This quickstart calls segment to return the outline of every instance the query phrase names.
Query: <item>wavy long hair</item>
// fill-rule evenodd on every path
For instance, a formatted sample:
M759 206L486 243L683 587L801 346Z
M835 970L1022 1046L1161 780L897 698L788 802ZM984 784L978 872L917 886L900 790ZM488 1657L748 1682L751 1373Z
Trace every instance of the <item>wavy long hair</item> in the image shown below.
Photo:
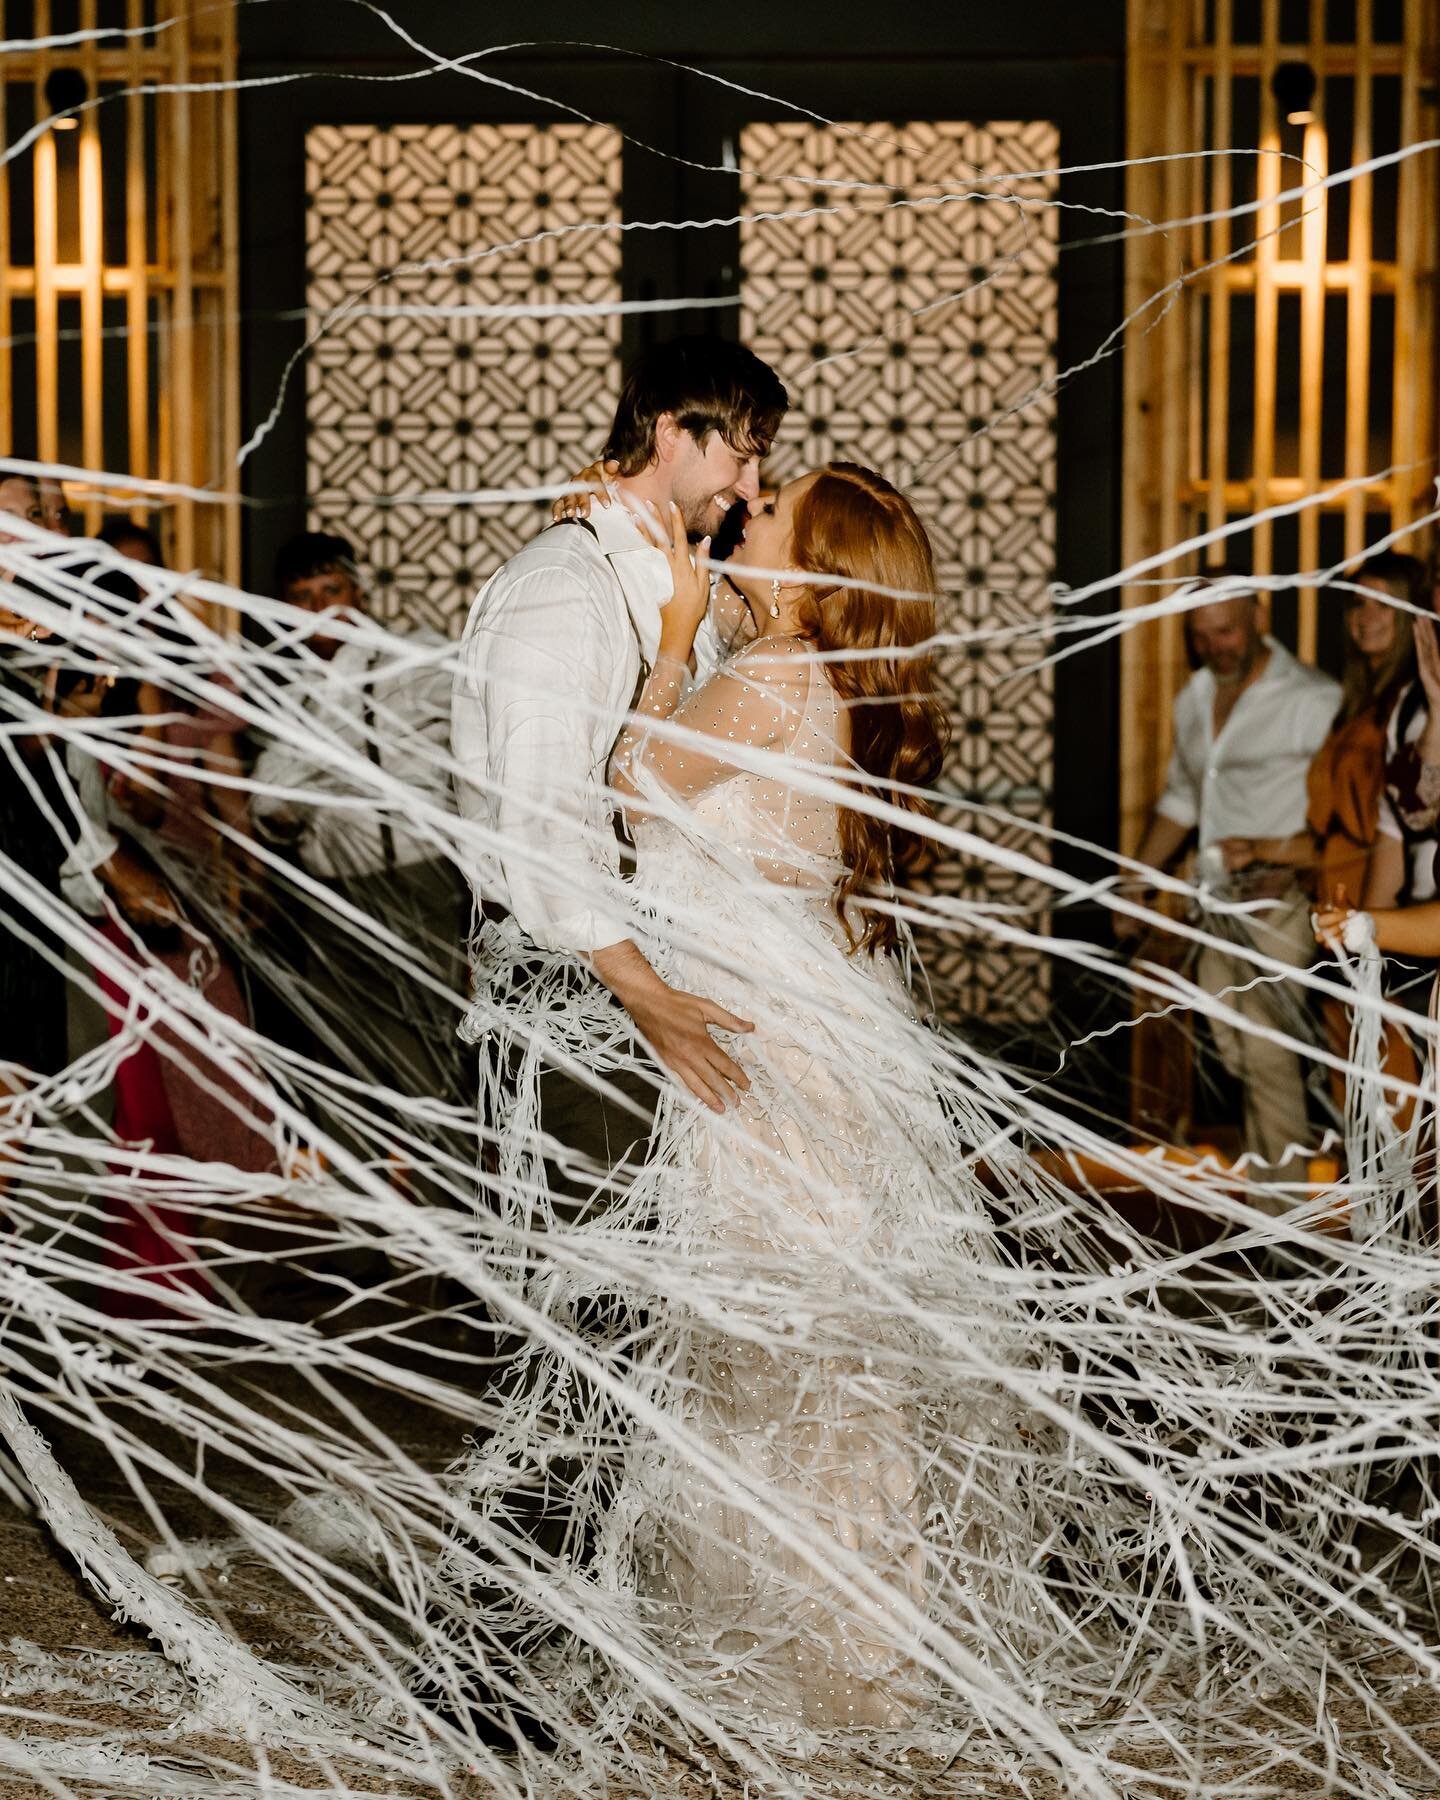
M922 796L901 788L930 788L942 768L947 740L946 719L935 697L932 659L917 648L934 636L934 562L928 537L908 499L882 477L856 464L837 462L824 466L797 503L793 518L793 566L822 579L808 589L798 621L818 650L868 653L827 662L824 668L850 721L852 759L860 788L920 819L933 811ZM924 858L927 843L922 834L844 806L839 813L839 839L847 874L835 886L834 905L853 952L889 949L897 939L893 914L862 903L886 895ZM859 585L825 588L826 575L842 577ZM881 590L896 590L920 598L897 598ZM851 903L858 903L859 925L850 918Z
M1363 595L1347 591L1342 597L1347 621L1340 721L1348 721L1368 707L1385 703L1416 673L1413 614L1397 609L1392 613L1395 629L1394 643L1377 670L1355 648L1348 629L1348 617L1353 608L1362 603ZM1346 574L1349 582L1379 581L1393 596L1423 610L1430 606L1430 586L1424 566L1417 558L1397 552L1383 552Z

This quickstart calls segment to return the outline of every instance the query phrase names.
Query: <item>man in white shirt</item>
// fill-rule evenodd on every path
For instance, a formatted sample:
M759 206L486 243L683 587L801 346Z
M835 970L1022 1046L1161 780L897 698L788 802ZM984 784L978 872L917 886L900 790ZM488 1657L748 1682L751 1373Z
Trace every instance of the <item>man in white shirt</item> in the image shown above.
M1233 593L1189 614L1190 641L1200 666L1175 701L1173 749L1167 782L1138 859L1163 869L1194 839L1198 840L1200 880L1226 899L1269 902L1245 916L1206 914L1206 927L1283 962L1303 967L1314 955L1308 900L1297 879L1314 854L1306 823L1308 766L1328 733L1341 699L1337 682L1299 663L1279 642L1262 633L1255 596ZM1250 1030L1212 1018L1211 1026L1226 1067L1245 1087L1244 1146L1265 1182L1304 1182L1310 1134L1302 1069L1295 1053ZM1296 1034L1304 1029L1304 1006L1243 954L1206 949L1198 961L1196 982L1256 1027ZM1137 925L1128 919L1118 927L1121 937L1133 935Z
M710 1031L747 1027L706 1000L670 988L649 965L629 933L617 835L606 779L607 760L659 642L661 609L672 591L667 561L636 515L651 507L666 524L676 508L693 540L715 534L732 504L758 493L758 471L789 402L769 367L740 346L708 336L659 345L642 356L628 373L605 454L620 466L605 504L593 505L587 522L552 525L502 567L478 596L465 629L454 690L452 732L460 812L476 829L470 883L487 920L506 920L538 952L568 955L598 979L630 1014L647 1046L700 1101L721 1111L746 1078ZM543 1129L601 1171L615 1166L620 1119L589 1086L551 1070L543 1090Z
M286 694L297 694L309 728L332 750L348 751L354 776L277 732L261 749L253 768L252 818L258 837L286 846L304 871L394 934L452 997L437 992L377 952L373 934L358 930L332 909L301 899L306 1021L343 1066L405 1093L461 1100L468 1084L456 1033L463 988L464 889L459 874L426 834L407 828L403 812L377 798L366 767L403 784L407 792L451 810L448 753L451 645L432 631L380 634L374 623L354 634L343 623L364 613L364 598L350 543L327 533L302 533L277 558L277 597L317 614L316 627L298 648L295 677Z

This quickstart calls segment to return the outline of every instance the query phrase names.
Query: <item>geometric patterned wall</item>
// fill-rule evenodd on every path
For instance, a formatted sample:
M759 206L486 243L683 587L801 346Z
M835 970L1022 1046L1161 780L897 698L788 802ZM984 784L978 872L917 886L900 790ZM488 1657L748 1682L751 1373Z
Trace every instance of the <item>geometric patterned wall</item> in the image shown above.
M308 506L311 528L337 531L355 541L378 616L457 632L482 581L545 523L549 502L522 501L496 506L385 504L387 496L536 486L570 476L596 456L608 430L618 387L619 317L533 317L535 309L620 300L620 239L616 233L592 232L545 240L489 258L474 253L549 229L621 218L619 133L603 125L455 125L315 126L306 135L307 301L313 317L365 293L358 309L329 330L307 359ZM470 258L456 267L407 273L403 265L443 258ZM532 316L494 317L496 307L530 309Z
M741 227L741 337L780 372L794 404L765 472L771 482L835 456L870 464L910 492L932 536L942 590L941 628L955 640L939 659L955 737L947 775L958 824L1045 858L1028 825L1049 823L1053 763L1051 679L1028 667L1047 647L1032 637L1008 648L976 637L996 627L1046 623L1054 564L1055 405L1040 389L1056 372L1056 177L1058 131L1034 122L841 126L753 123L741 132L741 213L843 208L832 215L749 221ZM355 540L379 616L457 631L482 580L544 523L548 502L480 508L386 497L537 485L573 475L602 445L618 388L619 318L533 316L558 304L612 304L621 298L620 237L600 231L548 238L488 259L475 253L552 229L621 219L621 136L605 125L319 126L307 132L307 298L313 315L366 295L314 348L307 362L309 520ZM926 952L949 1009L1022 1024L1047 1006L1044 958L954 937ZM935 869L930 886L1041 921L1047 894L982 862L955 858ZM454 268L407 273L406 263L468 257ZM945 205L894 208L887 200L950 195ZM974 810L982 806L1015 816L1010 826ZM495 317L495 307L529 309L531 317ZM816 189L796 177L858 185Z
M1045 843L1027 827L1050 821L1054 706L1049 672L1028 669L1049 647L1033 635L1009 648L986 643L977 632L1048 621L1055 552L1055 402L1042 388L1057 371L1056 176L1060 142L1053 123L1029 122L886 124L752 123L741 132L742 213L803 212L840 204L842 211L803 218L749 219L742 227L742 339L779 371L793 404L765 473L773 483L834 457L869 465L907 490L931 534L941 589L940 628L957 640L940 656L940 681L952 714L953 746L945 780L957 797L956 824L1047 861ZM1044 1017L1048 966L1039 954L998 946L982 935L968 943L924 946L948 1011L1019 1024ZM930 888L1020 912L1019 924L1043 923L1047 891L978 861L953 857L933 871ZM888 201L962 195L942 205L895 208ZM973 809L1000 808L1025 823L1002 825ZM816 188L796 178L866 185Z

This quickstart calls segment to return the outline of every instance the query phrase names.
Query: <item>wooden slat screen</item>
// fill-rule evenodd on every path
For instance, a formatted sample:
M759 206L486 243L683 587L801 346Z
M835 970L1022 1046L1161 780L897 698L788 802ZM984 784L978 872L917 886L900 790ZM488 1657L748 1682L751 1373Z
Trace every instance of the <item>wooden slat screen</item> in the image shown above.
M124 486L125 475L234 492L240 434L236 104L234 92L156 93L163 85L231 82L236 62L233 9L222 7L178 15L164 31L101 38L59 50L11 53L0 59L0 119L7 143L48 114L45 81L58 66L79 70L91 101L73 130L50 128L0 176L0 451L108 471L113 481L71 496L87 530L95 529L107 511L123 511L158 530L172 564L240 580L238 507L181 498L158 505ZM52 0L36 0L25 21L25 37L42 38L54 28ZM143 0L124 0L127 29L154 23L155 9ZM80 0L81 30L97 28L99 0Z
M1258 202L1256 214L1132 239L1127 250L1127 303L1132 308L1187 275L1176 304L1157 324L1154 309L1129 331L1125 368L1126 420L1123 544L1127 566L1201 531L1393 466L1395 473L1284 521L1260 524L1213 555L1271 575L1328 566L1428 510L1435 471L1436 220L1440 205L1440 160L1427 153L1298 204L1277 196L1383 151L1436 135L1437 18L1433 0L1404 0L1402 31L1388 42L1377 38L1374 0L1355 0L1353 37L1327 37L1327 0L1282 9L1279 0L1242 8L1230 0L1130 0L1129 154L1132 159L1180 157L1130 168L1127 207L1154 222ZM1164 777L1172 701L1187 673L1177 621L1130 631L1122 642L1122 849L1135 850ZM1280 113L1271 82L1278 64L1308 62L1317 80L1310 123L1290 124ZM1293 631L1301 657L1315 661L1328 623L1314 587L1299 592ZM1282 22L1293 32L1302 12L1308 28L1303 40L1283 40ZM1195 559L1157 571L1166 576L1196 572ZM1127 604L1155 598L1155 588L1136 587ZM1235 36L1241 14L1254 23L1248 41ZM1236 150L1237 156L1188 157L1200 150ZM1404 546L1426 553L1428 531Z
M1342 40L1326 31L1349 10L1300 0L1130 0L1128 209L1154 223L1190 217L1204 222L1131 238L1126 255L1126 311L1151 303L1126 337L1122 550L1127 567L1276 505L1355 481L1362 484L1288 520L1265 521L1213 548L1204 558L1280 575L1333 566L1428 510L1435 467L1435 316L1440 164L1432 153L1296 202L1278 196L1401 145L1434 136L1437 12L1432 0L1404 0L1400 31L1381 37L1375 0L1355 0L1353 33ZM1121 649L1121 850L1136 851L1164 781L1174 698L1188 675L1181 620L1173 617L1125 633ZM1172 1141L1187 1136L1193 1100L1190 1035L1161 1021L1138 1018L1132 1040L1132 1124ZM1312 587L1298 589L1286 621L1302 659L1314 661L1339 649L1337 611ZM1272 82L1278 65L1308 63L1316 81L1308 122L1282 118ZM1151 579L1198 573L1199 557L1153 567ZM1153 600L1157 587L1136 585L1124 604ZM1414 533L1405 547L1425 554L1432 532ZM1220 216L1239 203L1257 209L1233 219Z

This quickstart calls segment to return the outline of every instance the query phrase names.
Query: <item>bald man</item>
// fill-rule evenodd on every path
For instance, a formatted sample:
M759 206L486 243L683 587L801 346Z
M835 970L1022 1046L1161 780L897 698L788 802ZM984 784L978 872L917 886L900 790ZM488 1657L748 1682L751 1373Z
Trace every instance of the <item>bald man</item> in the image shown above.
M1338 683L1301 663L1263 630L1255 595L1233 592L1191 612L1188 637L1199 667L1175 701L1173 749L1166 786L1137 857L1157 869L1166 869L1195 840L1200 879L1224 900L1263 902L1247 915L1206 915L1206 928L1239 944L1237 951L1203 950L1195 980L1251 1026L1295 1032L1304 1025L1303 1005L1279 982L1262 979L1245 946L1284 963L1304 967L1314 954L1308 900L1298 881L1314 854L1306 820L1308 767L1327 734L1341 700ZM1255 1177L1265 1184L1305 1182L1311 1137L1300 1057L1241 1026L1212 1017L1212 1030L1225 1065L1244 1087L1244 1145ZM1267 1210L1280 1211L1285 1198L1262 1190L1255 1197ZM1137 922L1117 919L1118 936L1134 936Z

